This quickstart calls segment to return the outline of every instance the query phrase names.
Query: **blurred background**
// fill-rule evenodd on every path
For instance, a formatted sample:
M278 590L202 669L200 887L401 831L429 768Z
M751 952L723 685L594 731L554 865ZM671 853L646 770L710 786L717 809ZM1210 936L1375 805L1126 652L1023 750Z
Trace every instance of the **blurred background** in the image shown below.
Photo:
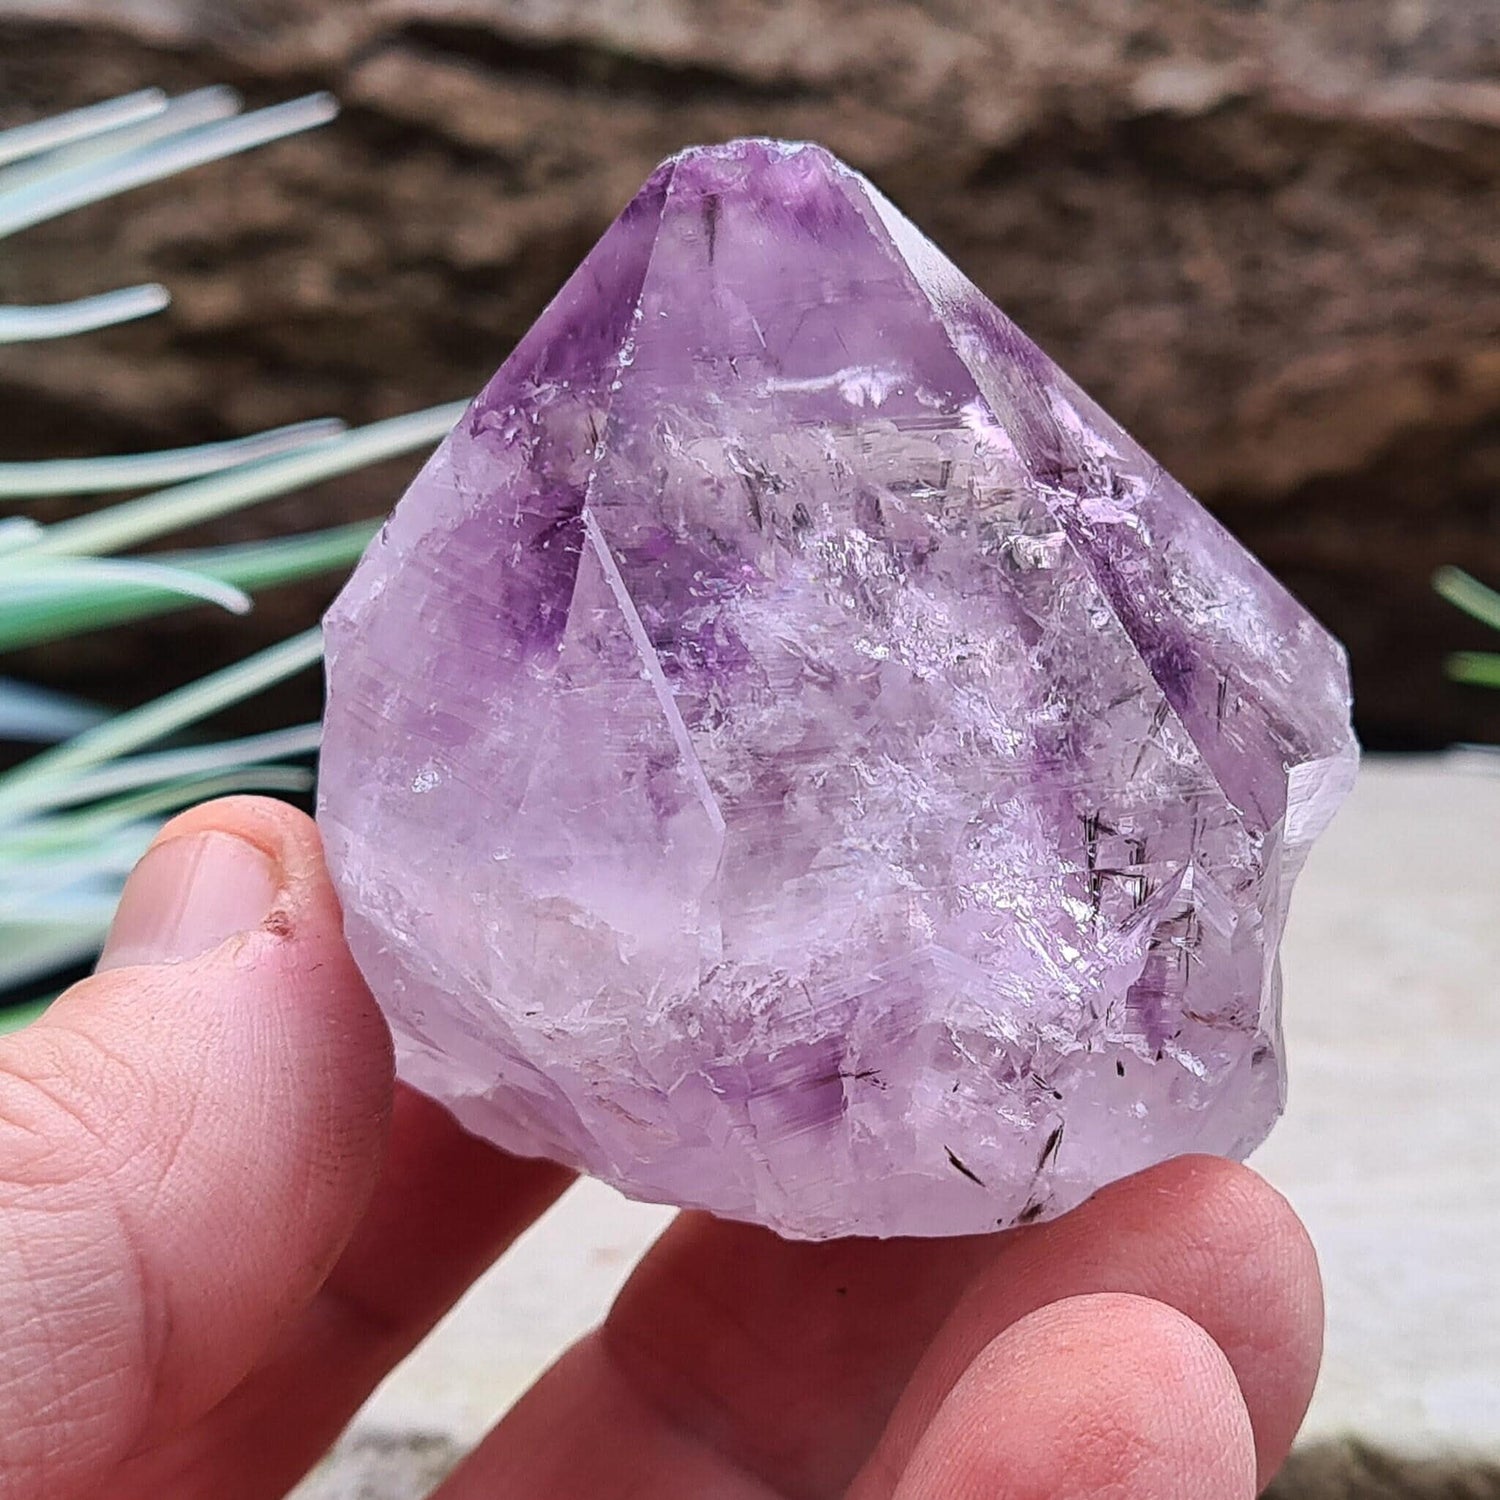
M1429 579L1440 563L1500 579L1500 10L1493 0L984 0L88 0L0 0L0 125L156 84L174 93L224 81L258 104L325 87L345 106L335 126L168 182L27 232L0 257L0 302L51 302L131 281L166 281L176 301L163 316L96 335L0 352L0 459L134 450L203 441L328 412L357 423L472 393L657 160L681 145L751 132L819 139L863 169L1342 636L1354 656L1359 730L1371 748L1414 749L1500 738L1500 695L1444 680L1446 651L1487 645L1486 632L1432 595ZM310 623L332 586L318 583L267 595L247 623L192 613L47 649L48 681L108 701L145 696L195 670ZM220 541L383 513L412 463L360 473L225 521L193 540ZM241 712L280 723L317 690L308 677Z

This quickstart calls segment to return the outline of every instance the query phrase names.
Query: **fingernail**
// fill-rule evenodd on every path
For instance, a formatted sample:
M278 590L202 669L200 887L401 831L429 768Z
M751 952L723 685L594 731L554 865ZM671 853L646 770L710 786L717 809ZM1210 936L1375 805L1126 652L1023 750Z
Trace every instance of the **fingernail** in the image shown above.
M173 837L149 849L128 878L97 968L101 971L132 965L178 963L197 957L234 935L258 928L270 914L280 889L280 868L263 850L240 838L217 830Z

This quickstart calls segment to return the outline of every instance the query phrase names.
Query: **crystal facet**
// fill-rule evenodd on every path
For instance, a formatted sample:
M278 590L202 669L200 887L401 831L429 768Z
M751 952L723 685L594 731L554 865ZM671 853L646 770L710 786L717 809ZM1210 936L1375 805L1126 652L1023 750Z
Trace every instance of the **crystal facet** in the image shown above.
M1116 1177L1184 1151L1244 1155L1265 1136L1283 1104L1277 953L1293 876L1353 778L1347 675L1342 650L1267 573L864 179L815 146L745 141L675 156L650 178L416 479L327 618L330 695L319 812L355 955L395 1030L402 1074L499 1146L567 1161L640 1197L693 1206L805 1236L968 1233L1054 1215Z

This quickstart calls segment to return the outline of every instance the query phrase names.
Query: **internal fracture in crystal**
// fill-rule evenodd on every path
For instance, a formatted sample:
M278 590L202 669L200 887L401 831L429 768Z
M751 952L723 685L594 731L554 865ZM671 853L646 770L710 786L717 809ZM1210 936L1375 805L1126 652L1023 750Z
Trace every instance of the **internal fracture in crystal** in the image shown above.
M1055 1215L1113 1179L1183 1151L1244 1155L1265 1136L1284 1103L1277 951L1295 873L1350 784L1355 761L1343 651L1272 577L866 181L817 146L744 141L673 157L644 185L416 479L327 618L330 692L319 813L354 952L395 1033L402 1075L499 1147L563 1160L643 1198L696 1206L802 1236L970 1233Z

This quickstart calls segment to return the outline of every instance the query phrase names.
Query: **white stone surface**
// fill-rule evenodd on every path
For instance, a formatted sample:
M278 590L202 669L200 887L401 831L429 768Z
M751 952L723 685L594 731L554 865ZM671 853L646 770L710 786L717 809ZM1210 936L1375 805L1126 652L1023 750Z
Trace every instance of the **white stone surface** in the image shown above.
M669 1209L630 1202L612 1189L593 1181L580 1182L466 1296L423 1346L380 1387L359 1420L381 1431L443 1432L467 1444L483 1433L572 1340L599 1322L636 1261L673 1215Z
M1373 762L1308 867L1286 945L1287 1023L1293 1087L1287 1116L1253 1162L1296 1203L1321 1251L1328 1301L1328 1355L1307 1428L1309 1436L1352 1432L1386 1445L1422 1451L1458 1446L1500 1451L1500 872L1500 758L1475 755L1434 761Z
M1353 1432L1381 1445L1420 1451L1457 1447L1500 1452L1500 1070L1500 757L1369 763L1349 804L1313 856L1298 894L1285 953L1292 1101L1289 1113L1255 1163L1302 1211L1322 1252L1329 1303L1328 1359L1307 1428L1309 1437ZM632 1264L669 1216L583 1183L474 1288L423 1349L383 1384L359 1419L366 1431L437 1433L471 1443L571 1339L599 1319Z

